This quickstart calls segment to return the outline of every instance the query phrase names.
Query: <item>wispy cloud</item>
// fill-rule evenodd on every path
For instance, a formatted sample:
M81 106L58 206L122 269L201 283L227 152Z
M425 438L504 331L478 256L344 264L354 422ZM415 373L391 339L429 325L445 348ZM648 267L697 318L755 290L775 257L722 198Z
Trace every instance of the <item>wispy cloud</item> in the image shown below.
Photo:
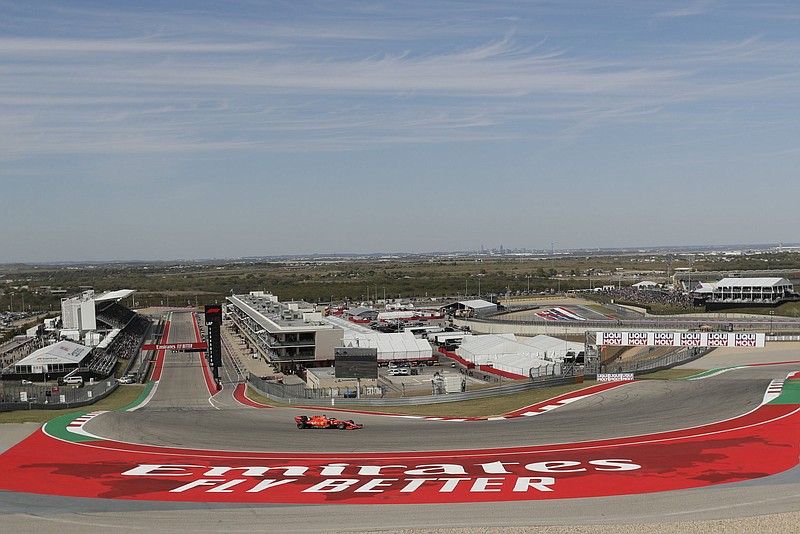
M0 58L19 59L36 56L56 59L60 56L73 56L77 54L169 54L173 53L186 54L228 54L268 50L278 46L267 43L219 43L173 42L168 40L146 39L62 39L40 38L0 38Z
M251 20L246 17L174 11L158 17L156 13L125 13L57 8L65 19L81 20L85 33L60 22L54 35L40 35L27 12L28 31L8 31L0 40L0 140L5 158L47 153L180 152L243 149L284 150L323 149L356 149L376 144L468 141L480 139L523 138L549 130L555 135L572 135L607 125L643 120L668 123L676 116L674 107L725 99L744 99L767 93L787 97L796 89L800 52L798 41L776 40L764 36L637 45L621 53L604 53L560 37L538 20L557 12L561 3L540 3L534 12L507 5L477 37L464 39L488 13L483 9L461 12L449 28L436 16L419 24L403 24L403 14L382 4L369 11L359 4L349 18L333 10L319 10L317 18ZM714 2L694 2L679 9L656 11L655 16L689 16L720 7ZM611 5L618 12L642 6L622 2ZM541 28L531 35L529 21ZM757 66L742 73L741 65ZM695 108L694 120L704 120Z
M692 0L681 6L679 2L669 2L674 6L670 9L657 12L654 16L662 18L678 18L695 16L707 13L720 5L719 0Z

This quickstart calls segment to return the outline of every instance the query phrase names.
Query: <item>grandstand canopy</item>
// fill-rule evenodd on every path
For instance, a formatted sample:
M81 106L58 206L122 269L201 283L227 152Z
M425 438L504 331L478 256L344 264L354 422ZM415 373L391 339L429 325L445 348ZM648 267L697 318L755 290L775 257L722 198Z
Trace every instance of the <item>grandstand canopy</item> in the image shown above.
M95 302L100 302L114 300L120 300L128 297L135 293L135 290L123 289L124 290L111 291L104 294L98 297L94 297Z
M737 278L724 278L715 284L716 287L770 287L792 285L786 278L769 277L757 278Z

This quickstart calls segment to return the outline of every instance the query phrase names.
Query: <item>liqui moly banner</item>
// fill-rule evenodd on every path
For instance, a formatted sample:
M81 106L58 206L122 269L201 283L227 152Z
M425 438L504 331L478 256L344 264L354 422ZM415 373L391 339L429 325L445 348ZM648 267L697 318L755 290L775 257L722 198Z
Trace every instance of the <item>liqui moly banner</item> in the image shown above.
M663 346L686 347L765 347L765 333L733 332L664 332L630 331L628 332L596 332L596 344L607 346Z

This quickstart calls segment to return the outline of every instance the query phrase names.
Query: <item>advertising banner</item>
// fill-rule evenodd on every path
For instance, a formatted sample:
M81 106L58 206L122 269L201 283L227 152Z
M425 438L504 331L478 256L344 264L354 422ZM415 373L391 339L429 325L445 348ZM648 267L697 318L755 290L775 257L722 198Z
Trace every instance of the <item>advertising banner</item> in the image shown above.
M643 331L603 332L596 332L596 345L601 346L663 346L686 347L765 347L765 333L742 332L661 332Z

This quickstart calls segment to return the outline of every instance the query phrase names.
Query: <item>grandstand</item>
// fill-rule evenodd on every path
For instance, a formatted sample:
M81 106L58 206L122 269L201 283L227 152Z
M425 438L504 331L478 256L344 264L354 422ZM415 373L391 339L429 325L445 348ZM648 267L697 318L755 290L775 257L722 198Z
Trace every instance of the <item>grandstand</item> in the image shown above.
M44 337L45 328L37 329L38 335L23 346L13 347L0 352L0 376L4 379L26 378L38 374L47 374L53 377L64 376L66 372L75 373L85 378L105 378L112 374L121 361L125 367L137 356L152 324L150 320L123 306L119 301L133 294L134 290L120 290L96 296L91 289L77 296L62 299L62 328L58 331L56 343L51 343ZM63 354L67 351L76 355L65 360ZM55 322L51 322L50 331L54 329Z
M741 307L773 307L785 302L800 300L800 295L795 291L791 282L785 278L725 278L716 283L708 284L708 290L704 293L706 310L712 310Z
M114 302L114 318L129 317L122 328L112 330L96 348L87 366L78 371L102 377L110 375L113 371L118 361L124 361L131 360L138 352L144 340L151 323L148 319L129 310ZM98 314L98 319L101 319L101 314Z

